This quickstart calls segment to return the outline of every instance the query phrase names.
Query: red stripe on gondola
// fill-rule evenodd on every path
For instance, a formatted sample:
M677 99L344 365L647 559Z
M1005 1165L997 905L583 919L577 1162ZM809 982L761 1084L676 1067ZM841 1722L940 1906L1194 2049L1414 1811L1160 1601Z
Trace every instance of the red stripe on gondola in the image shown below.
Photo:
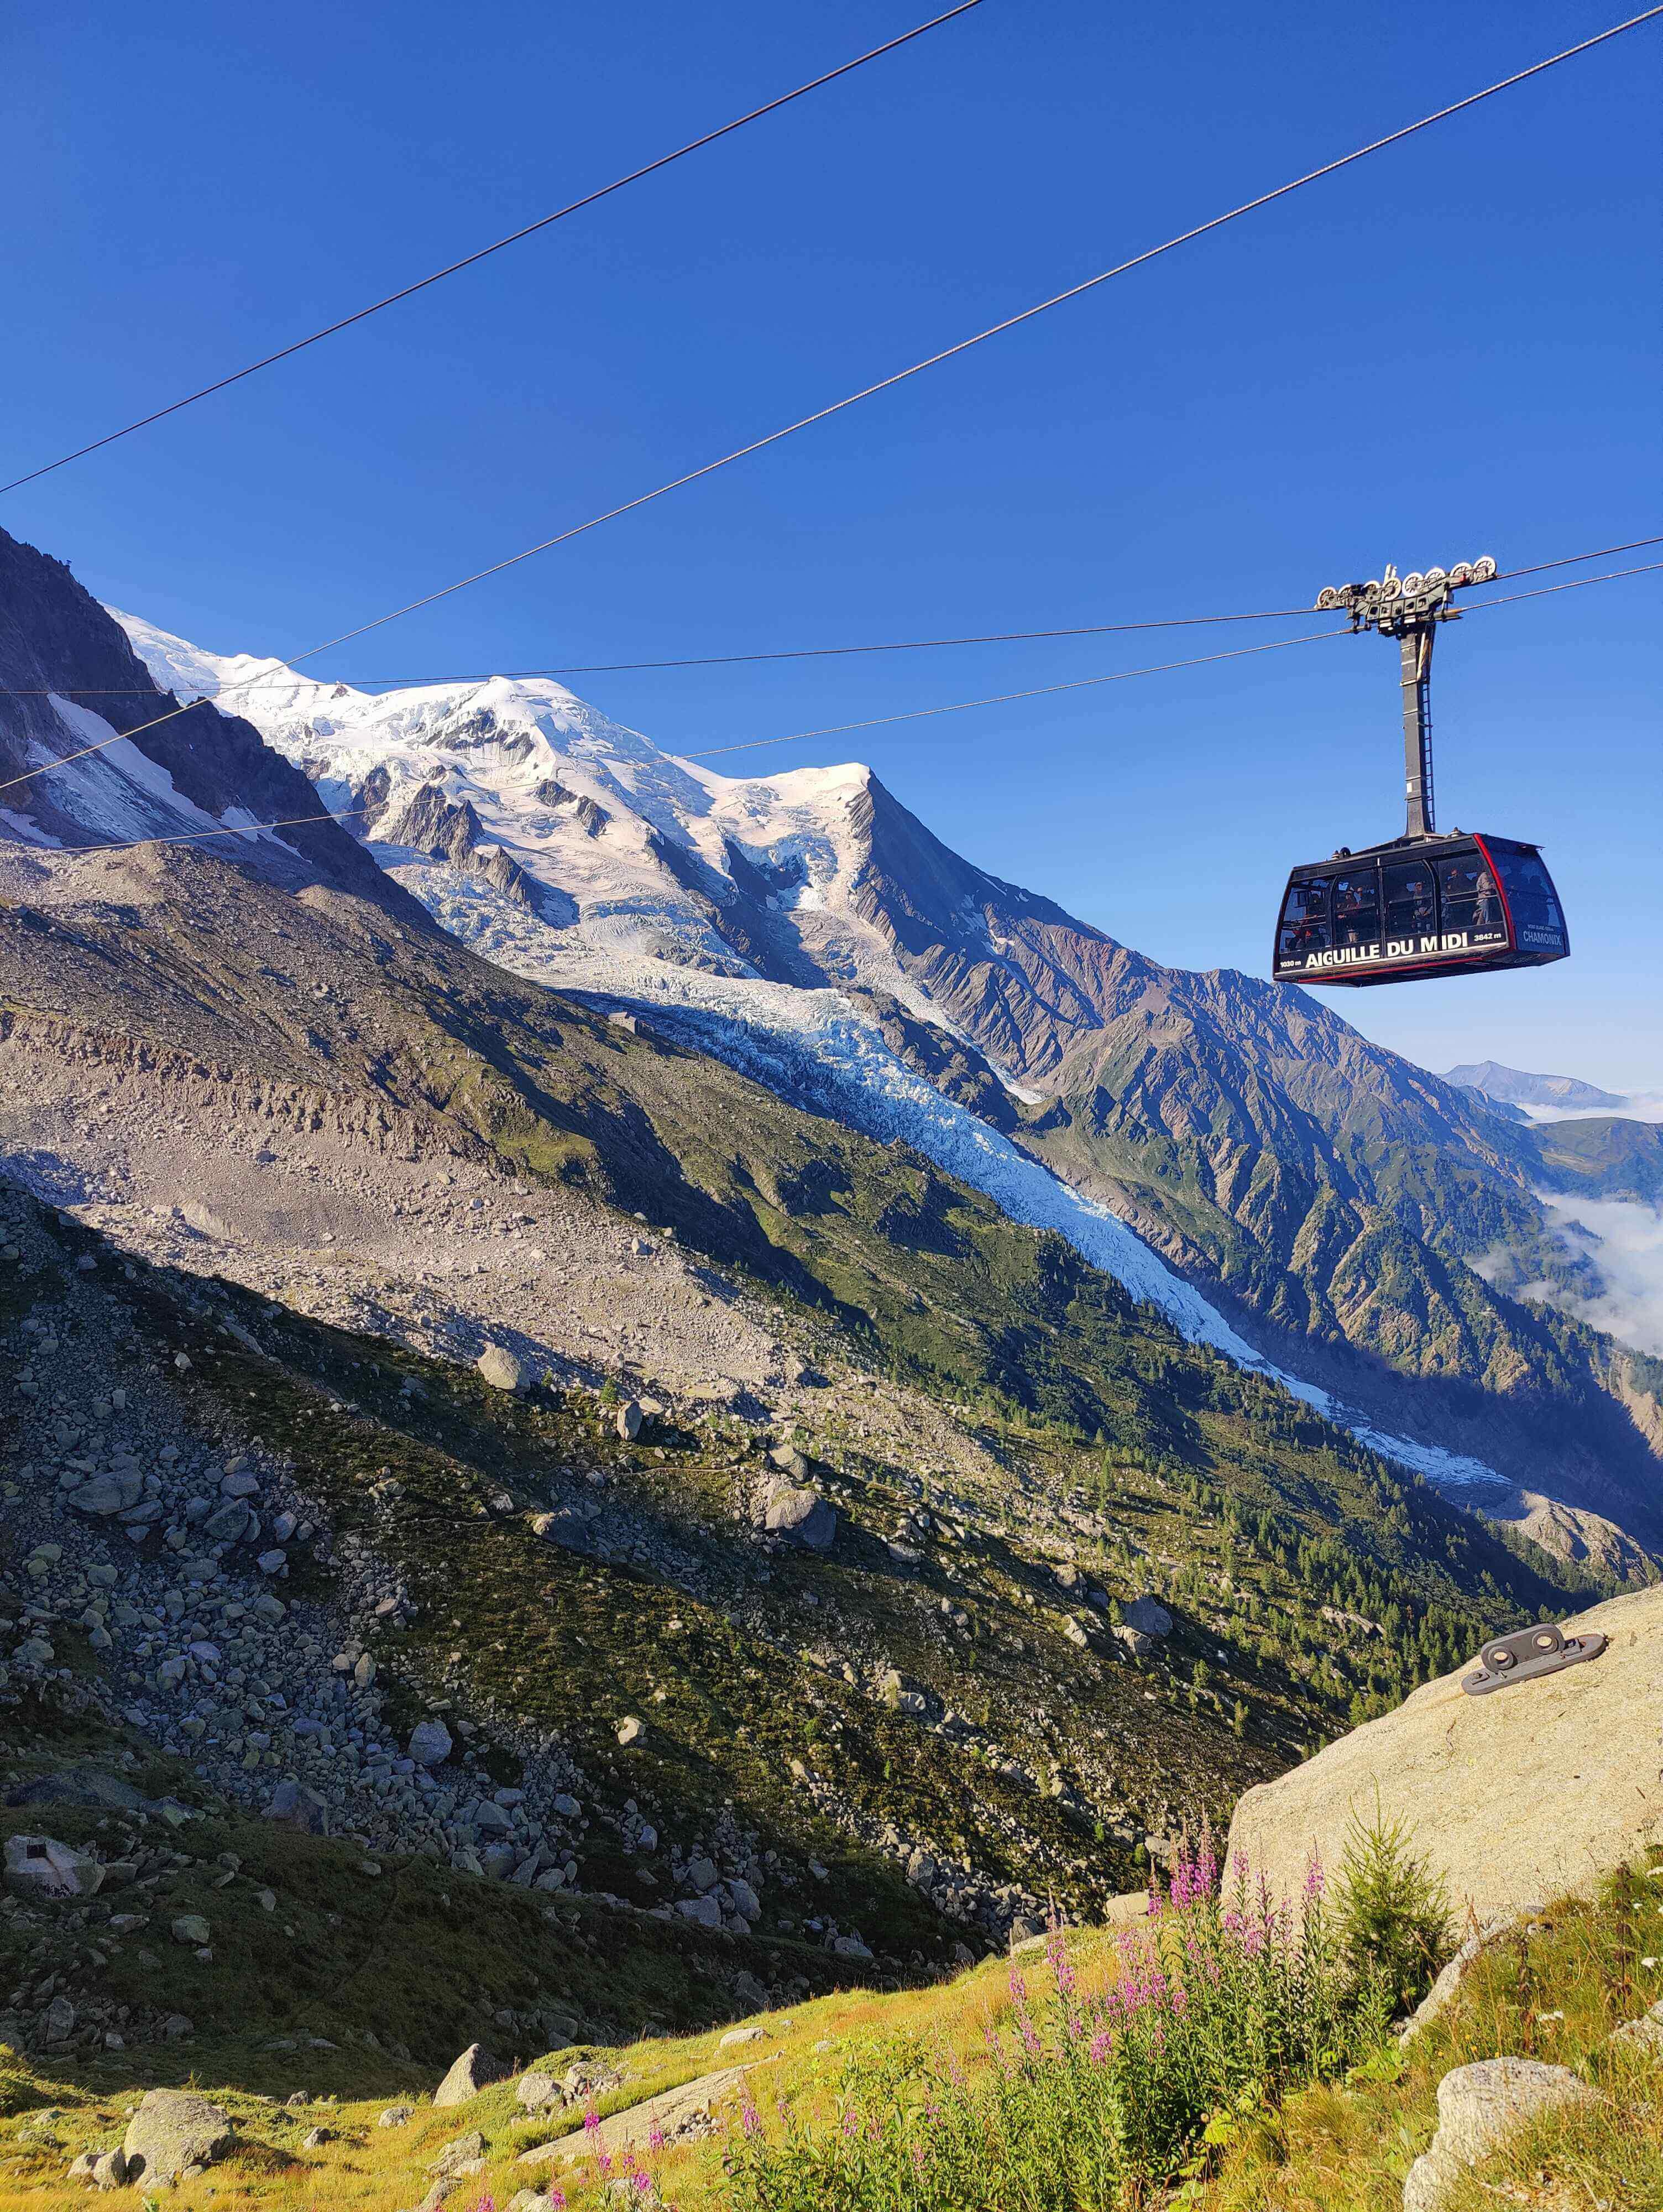
M1474 842L1484 859L1502 902L1509 949L1518 950L1518 942L1503 878L1482 836L1472 832Z

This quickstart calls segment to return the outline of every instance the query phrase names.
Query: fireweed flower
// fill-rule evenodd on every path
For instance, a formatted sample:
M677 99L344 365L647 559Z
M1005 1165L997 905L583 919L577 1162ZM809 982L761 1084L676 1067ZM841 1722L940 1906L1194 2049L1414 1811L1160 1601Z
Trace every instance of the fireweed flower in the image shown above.
M742 2130L747 2139L754 2138L761 2132L762 2124L758 2112L753 2101L747 2096L742 2107L741 2117Z
M1074 1995L1077 1985L1077 1973L1068 1956L1064 1932L1059 1928L1053 1930L1047 1942L1047 1958L1059 1994L1065 1997Z
M649 2130L648 2143L649 2150L657 2151L663 2149L666 2138L661 2127L655 2125Z
M586 2112L582 2125L586 2132L591 2134L600 2126L600 2117L598 2112L592 2107Z
M1326 1874L1320 1857L1314 1849L1309 1860L1305 1875L1303 1893L1306 1904L1309 1905L1323 1895L1326 1885Z
M1009 1979L1010 1994L1018 2006L1026 2006L1028 1994L1024 1977L1014 1966L1010 1970Z
M1102 2065L1105 2061L1112 2045L1113 2037L1107 2029L1094 2037L1089 2047L1089 2055L1093 2065Z

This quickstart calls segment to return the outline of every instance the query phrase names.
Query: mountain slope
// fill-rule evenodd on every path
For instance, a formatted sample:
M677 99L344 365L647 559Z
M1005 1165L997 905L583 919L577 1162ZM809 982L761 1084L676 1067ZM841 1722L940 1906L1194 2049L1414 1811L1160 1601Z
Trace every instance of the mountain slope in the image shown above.
M4 912L4 1148L31 1185L103 1225L108 1245L11 1200L5 1231L21 1273L0 1328L15 1383L7 1532L18 1556L64 1520L61 1487L110 1461L115 1482L166 1434L185 1458L157 1466L154 1511L117 1540L124 1615L106 1618L139 1725L173 1751L193 1741L169 1666L218 1648L176 1582L228 1452L258 1468L258 1486L329 1540L300 1559L302 1643L257 1661L263 1680L304 1713L334 1636L368 1637L379 1697L407 1721L442 1698L518 1760L554 1738L615 1820L649 1794L662 1833L689 1838L731 1803L746 1831L804 1856L830 1831L868 1863L836 1917L902 1954L920 1945L894 1872L920 1850L951 1875L952 1924L996 1931L1048 1888L1084 1904L1184 1802L1214 1802L1341 1718L1587 1581L1533 1547L1508 1547L1266 1381L1236 1370L1077 1258L910 1153L809 1115L717 1063L586 1013L339 893L293 895L196 854L150 853L54 861L50 897ZM771 1476L756 1434L796 1448L840 1524L828 1554L795 1553L760 1526ZM100 1550L76 1525L31 1585L52 1620L72 1623ZM208 1717L196 1754L223 1791L248 1801L241 1727ZM253 1532L221 1528L209 1567L240 1607L260 1589ZM508 1343L539 1384L525 1401L488 1389L464 1364L486 1340ZM437 1847L394 1802L356 1814L376 1849ZM1109 1617L1147 1590L1173 1613L1164 1638L1122 1645ZM658 1407L638 1441L617 1437L595 1386ZM611 1731L627 1711L648 1715L650 1754L618 1769ZM329 1773L286 1740L277 1766L321 1789ZM180 1632L157 1646L148 1624L179 1586ZM1338 1645L1321 1608L1364 1625Z
M1223 1306L1231 1326L1278 1365L1303 1371L1383 1430L1448 1446L1532 1489L1655 1531L1663 1419L1648 1364L1565 1316L1518 1304L1505 1285L1585 1304L1597 1289L1597 1255L1565 1247L1535 1188L1557 1177L1532 1130L1490 1110L1482 1098L1374 1047L1307 995L1235 973L1168 970L951 854L864 768L802 770L738 781L671 757L549 682L495 680L372 697L280 672L244 706L336 806L358 808L377 857L447 928L493 958L541 981L714 1018L703 1041L729 1049L736 1018L757 1038L827 1028L816 1007L791 1000L826 987L896 1055L1114 1214ZM124 617L150 665L212 688L253 664L223 661Z

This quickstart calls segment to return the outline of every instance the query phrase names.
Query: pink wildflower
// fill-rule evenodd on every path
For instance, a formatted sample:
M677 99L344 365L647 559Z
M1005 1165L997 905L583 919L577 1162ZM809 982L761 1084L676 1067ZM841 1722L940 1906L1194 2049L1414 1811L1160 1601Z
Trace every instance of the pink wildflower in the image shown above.
M1047 1939L1047 1957L1059 1993L1065 1997L1073 1995L1077 1986L1077 1974L1067 1953L1065 1939L1062 1929L1057 1926Z

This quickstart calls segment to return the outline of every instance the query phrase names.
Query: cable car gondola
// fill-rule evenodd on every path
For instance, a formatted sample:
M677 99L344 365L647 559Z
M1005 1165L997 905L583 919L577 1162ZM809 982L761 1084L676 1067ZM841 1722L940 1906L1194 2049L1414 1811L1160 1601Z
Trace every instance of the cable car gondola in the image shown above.
M1489 833L1436 832L1434 818L1429 675L1435 626L1460 617L1450 599L1455 588L1491 580L1496 564L1487 557L1399 579L1389 565L1381 580L1324 590L1317 606L1347 610L1354 630L1374 629L1400 640L1408 822L1403 837L1356 851L1342 847L1326 860L1298 865L1291 871L1278 918L1272 960L1274 980L1308 986L1363 986L1542 965L1569 956L1569 937L1557 894L1537 846Z

